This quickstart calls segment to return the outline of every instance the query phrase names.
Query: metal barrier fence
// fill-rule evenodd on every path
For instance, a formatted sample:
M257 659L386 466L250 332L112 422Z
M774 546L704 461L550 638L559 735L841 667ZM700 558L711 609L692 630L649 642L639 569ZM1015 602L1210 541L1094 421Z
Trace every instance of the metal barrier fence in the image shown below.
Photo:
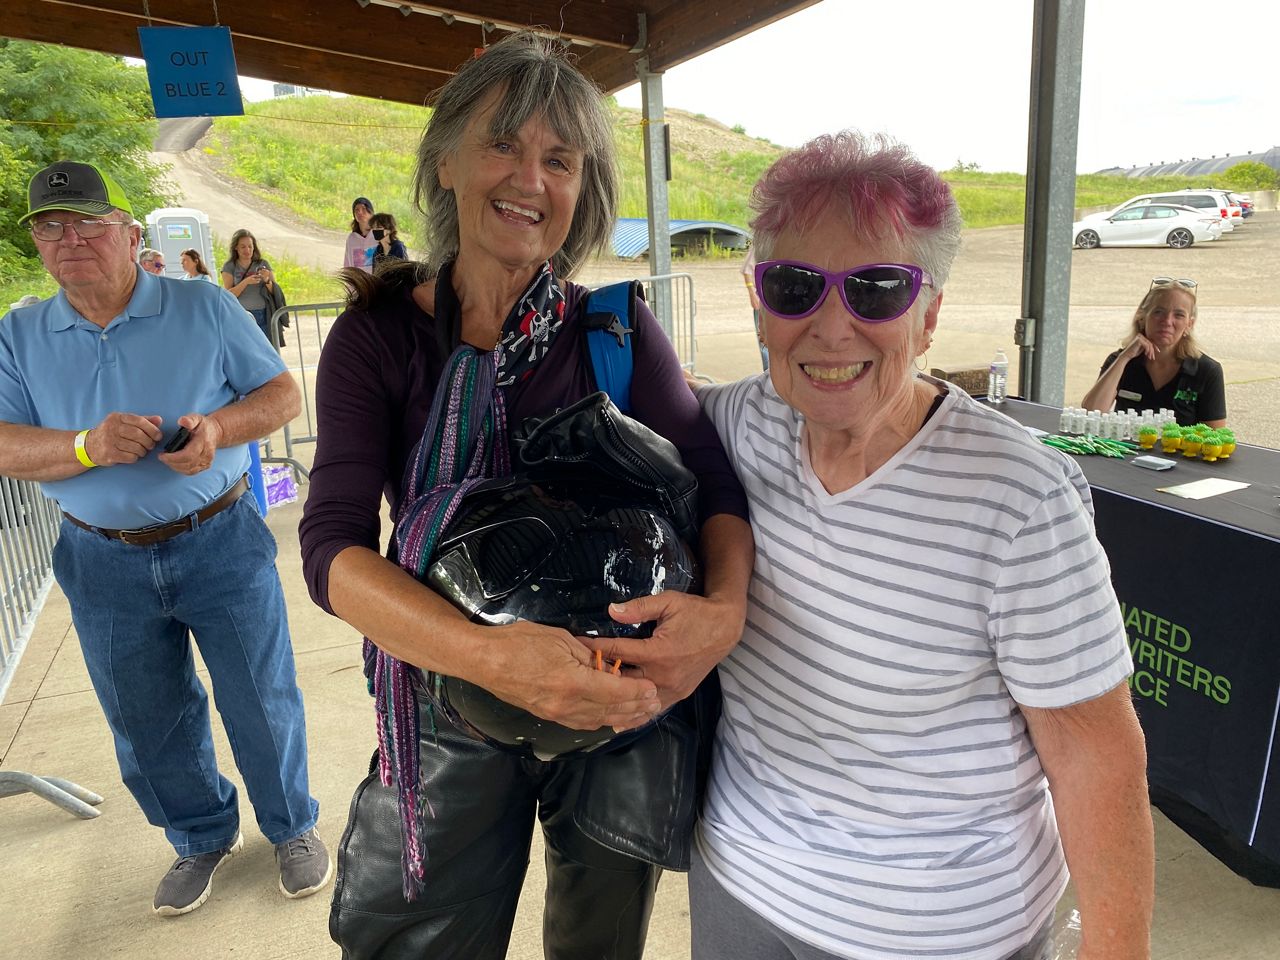
M283 330L286 344L280 351L290 371L297 375L303 398L303 410L299 417L283 428L285 451L284 457L274 456L271 443L267 443L263 462L285 463L293 468L299 480L307 478L309 473L295 457L295 446L316 441L316 415L314 401L314 373L327 333L346 304L339 302L284 306L269 318L273 342L280 342L283 320L288 319L290 325ZM691 274L680 273L640 278L647 300L672 343L683 367L693 373L696 365L694 284Z
M2 477L0 481L0 575L3 594L0 612L0 703L3 701L21 656L53 581L51 556L61 518L55 503L44 498L37 483Z
M283 427L285 457L274 456L271 442L267 443L263 462L286 463L292 467L298 479L306 479L310 472L295 458L294 447L299 444L316 442L316 416L314 400L314 372L329 329L345 307L345 302L336 301L314 304L289 305L276 310L269 321L273 343L279 343L282 332L282 322L287 318L289 324L281 354L290 370L297 375L303 399L301 416Z
M683 367L692 373L696 367L695 324L696 308L692 275L685 273L677 273L642 278L640 282L644 288L646 299L674 347Z

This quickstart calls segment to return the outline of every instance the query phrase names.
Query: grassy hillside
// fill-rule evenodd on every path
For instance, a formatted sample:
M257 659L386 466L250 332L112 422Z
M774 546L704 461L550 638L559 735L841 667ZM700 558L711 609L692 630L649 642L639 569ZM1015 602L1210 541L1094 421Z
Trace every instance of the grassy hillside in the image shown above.
M226 173L245 182L248 188L308 220L342 230L350 223L349 202L356 195L370 196L378 207L394 213L411 242L417 219L408 195L417 146L429 109L358 98L303 97L282 99L249 105L246 117L217 119L204 150ZM740 225L748 223L747 201L752 183L784 149L704 117L670 109L673 179L669 184L672 217L720 220ZM953 187L967 227L1020 224L1024 213L1025 177L1021 174L954 170L943 173ZM620 216L645 216L641 115L638 111L612 105L622 178ZM1204 184L1190 178L1174 177L1138 180L1094 174L1078 177L1076 206L1118 204L1135 194Z
M205 152L226 173L245 182L251 190L306 219L344 230L350 223L350 199L363 194L394 215L411 240L416 222L409 195L416 149L430 110L357 98L285 98L251 105L245 117L218 118L204 145ZM781 147L736 133L713 120L672 111L673 180L670 187L672 217L747 223L746 196L759 173L783 151ZM644 173L640 112L613 106L621 177L620 216L645 216Z

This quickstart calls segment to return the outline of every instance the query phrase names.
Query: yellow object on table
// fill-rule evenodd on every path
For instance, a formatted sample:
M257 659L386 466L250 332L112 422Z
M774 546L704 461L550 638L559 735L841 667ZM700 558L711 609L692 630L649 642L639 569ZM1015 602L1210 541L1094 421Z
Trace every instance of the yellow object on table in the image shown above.
M1182 438L1181 448L1184 457L1189 458L1195 458L1200 452L1203 442L1195 435Z

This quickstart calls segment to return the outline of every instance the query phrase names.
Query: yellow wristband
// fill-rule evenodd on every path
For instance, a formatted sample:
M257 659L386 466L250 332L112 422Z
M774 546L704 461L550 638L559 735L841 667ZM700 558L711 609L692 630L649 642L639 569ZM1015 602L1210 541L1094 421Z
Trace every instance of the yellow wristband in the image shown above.
M90 431L86 429L81 431L76 435L74 443L75 454L79 462L87 468L93 468L98 466L91 458L88 453L85 446L88 434Z

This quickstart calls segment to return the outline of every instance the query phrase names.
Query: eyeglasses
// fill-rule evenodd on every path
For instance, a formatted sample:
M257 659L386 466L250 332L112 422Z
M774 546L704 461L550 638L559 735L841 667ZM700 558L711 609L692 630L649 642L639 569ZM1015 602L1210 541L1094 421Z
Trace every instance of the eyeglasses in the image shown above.
M164 261L156 259L152 259L152 260L142 263L143 268L149 271L154 272L164 271L166 265Z
M83 239L92 239L100 237L105 234L108 226L115 225L125 225L127 221L107 221L100 219L82 219L69 222L76 234ZM62 240L67 223L59 220L43 220L29 223L29 228L36 239L51 242Z
M1182 278L1176 279L1165 276L1153 278L1149 290L1159 286L1166 286L1175 284L1187 289L1194 289L1198 286L1197 281L1187 278Z
M775 315L790 319L802 319L814 313L822 304L831 286L837 287L845 307L855 317L867 323L887 322L903 315L915 301L922 285L934 286L933 278L919 266L907 264L865 264L834 273L808 263L784 260L767 260L755 266L755 285L762 303Z

